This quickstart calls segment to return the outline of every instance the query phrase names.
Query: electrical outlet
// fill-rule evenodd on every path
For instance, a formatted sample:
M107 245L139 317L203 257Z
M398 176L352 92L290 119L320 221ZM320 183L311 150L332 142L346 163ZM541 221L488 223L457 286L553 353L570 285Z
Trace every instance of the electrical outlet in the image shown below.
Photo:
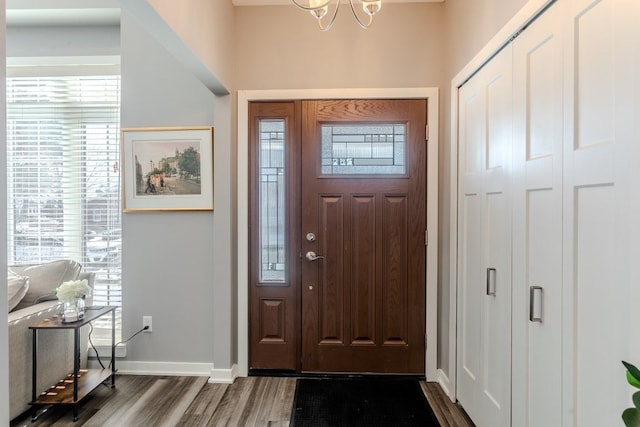
M145 329L144 332L152 332L152 316L143 316L143 320L142 318L143 324L143 328L148 327L148 329Z

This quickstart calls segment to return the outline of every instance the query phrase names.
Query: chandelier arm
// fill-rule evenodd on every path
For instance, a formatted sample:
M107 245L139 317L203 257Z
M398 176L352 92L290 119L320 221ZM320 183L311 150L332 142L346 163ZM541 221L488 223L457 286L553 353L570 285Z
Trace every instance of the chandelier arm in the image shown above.
M358 24L364 29L366 29L370 27L372 23L373 19L373 15L369 15L369 20L367 24L364 23L360 18L355 10L355 8L353 2L355 0L349 0L350 7L353 15Z
M298 0L292 0L292 1L295 5L301 9L303 9L309 11L313 11L315 10L326 6L329 5L332 0L328 0L324 3L318 6L316 6L312 7L301 4Z
M326 26L323 26L320 18L317 19L318 23L318 25L321 31L327 31L332 27L335 20L337 16L338 11L341 0L337 0L335 5L334 12L329 22ZM329 3L328 1L327 4Z

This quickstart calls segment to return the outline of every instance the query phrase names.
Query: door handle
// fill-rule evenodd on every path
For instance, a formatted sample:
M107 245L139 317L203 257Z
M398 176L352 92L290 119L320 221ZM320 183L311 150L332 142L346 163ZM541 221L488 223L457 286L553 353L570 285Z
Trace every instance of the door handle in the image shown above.
M325 257L321 255L317 255L315 252L311 251L308 251L305 256L308 261L313 261L324 258Z
M491 296L495 296L496 294L496 268L487 268L486 271L486 295Z
M539 286L530 286L530 291L529 318L531 322L535 322L542 323L542 306L543 302L542 298L543 296L543 288ZM536 295L539 295L539 300L536 304Z

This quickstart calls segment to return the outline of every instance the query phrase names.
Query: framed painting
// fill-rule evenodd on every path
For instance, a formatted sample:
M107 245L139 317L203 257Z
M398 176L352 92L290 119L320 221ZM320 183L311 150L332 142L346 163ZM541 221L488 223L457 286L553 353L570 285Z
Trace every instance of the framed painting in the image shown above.
M173 128L122 128L121 147L121 155L123 199L123 212L178 211L202 211L213 210L213 127L177 127Z

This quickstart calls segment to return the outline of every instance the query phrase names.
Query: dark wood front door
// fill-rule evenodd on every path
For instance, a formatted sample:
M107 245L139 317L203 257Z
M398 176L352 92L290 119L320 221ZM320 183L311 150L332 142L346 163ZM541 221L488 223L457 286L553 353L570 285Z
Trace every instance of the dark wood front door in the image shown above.
M310 372L397 373L425 374L425 346L426 114L426 100L340 100L261 104L252 105L251 217L250 266L250 368L285 369Z
M302 201L302 367L303 371L399 373L424 373L425 300L426 158L425 130L426 104L424 100L400 101L365 100L361 101L310 101L303 104L301 197ZM307 233L313 233L316 239L306 239Z

